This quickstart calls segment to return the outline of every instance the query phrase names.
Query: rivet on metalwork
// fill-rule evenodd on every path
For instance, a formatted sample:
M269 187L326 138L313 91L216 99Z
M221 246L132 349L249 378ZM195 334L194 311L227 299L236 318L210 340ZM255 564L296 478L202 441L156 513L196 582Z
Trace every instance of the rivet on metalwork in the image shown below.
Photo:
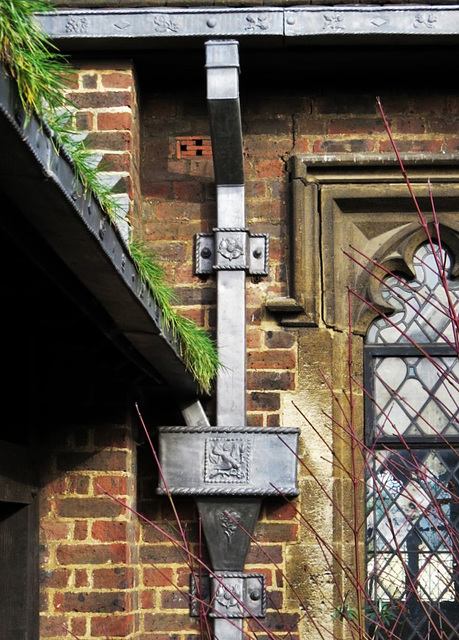
M201 257L207 259L211 257L211 251L208 247L204 247L201 251Z
M261 592L259 590L255 590L251 592L250 593L250 599L254 601L256 601L260 600L261 596Z
M296 21L295 17L293 16L288 16L286 20L287 24L292 25L294 25Z
M214 28L216 25L216 21L217 20L209 18L206 23L209 28Z
M253 256L258 259L262 257L263 253L261 249L255 249L253 252Z

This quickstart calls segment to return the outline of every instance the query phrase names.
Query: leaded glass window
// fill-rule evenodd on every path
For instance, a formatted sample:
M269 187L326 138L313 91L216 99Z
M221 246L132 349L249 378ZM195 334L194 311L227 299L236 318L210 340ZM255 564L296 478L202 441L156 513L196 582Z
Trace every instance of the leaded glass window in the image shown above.
M366 341L366 421L368 453L367 512L367 574L369 599L368 618L372 636L379 638L399 637L403 640L445 640L459 637L459 454L459 374L453 310L459 310L459 283L450 278L451 262L449 255L425 243L414 255L415 278L410 283L391 275L383 284L382 296L396 310L391 316L378 318L369 328ZM446 288L439 275L443 268L447 278Z

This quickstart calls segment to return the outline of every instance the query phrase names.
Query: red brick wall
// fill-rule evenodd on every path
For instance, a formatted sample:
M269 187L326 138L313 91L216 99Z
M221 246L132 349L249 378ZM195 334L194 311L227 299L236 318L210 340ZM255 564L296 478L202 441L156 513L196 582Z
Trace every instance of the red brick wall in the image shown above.
M103 487L134 505L136 477L140 485L138 508L150 521L177 536L173 513L166 500L153 498L156 479L151 454L143 447L137 473L134 438L123 424L103 428L85 425L63 433L50 454L42 507L42 638L63 638L63 623L79 638L126 637L138 640L192 639L198 637L198 620L189 618L187 601L189 566L166 536L103 495ZM212 277L204 280L194 276L194 234L211 230L216 218L212 163L210 156L177 156L177 137L209 135L203 78L195 84L177 74L178 65L159 53L140 74L137 88L133 63L104 61L82 64L70 92L78 111L75 121L105 162L106 175L128 199L135 230L164 263L177 293L180 309L212 331L215 319L215 289ZM298 330L282 328L264 306L269 298L289 295L288 183L287 160L296 153L391 152L376 105L376 91L336 87L325 72L312 82L305 65L286 82L278 76L267 79L248 72L241 83L248 227L254 232L270 233L270 275L256 282L247 281L248 421L250 425L279 425L283 406L297 387ZM459 98L454 91L431 93L421 85L381 91L381 98L402 151L453 152L459 148L457 129ZM289 601L284 573L288 546L298 541L295 508L280 501L266 501L255 535L258 543L251 546L246 569L266 573L271 603L265 625L275 632L297 627L298 607ZM197 517L191 500L181 500L177 506L194 552L198 549ZM168 62L171 78L158 77L158 69Z

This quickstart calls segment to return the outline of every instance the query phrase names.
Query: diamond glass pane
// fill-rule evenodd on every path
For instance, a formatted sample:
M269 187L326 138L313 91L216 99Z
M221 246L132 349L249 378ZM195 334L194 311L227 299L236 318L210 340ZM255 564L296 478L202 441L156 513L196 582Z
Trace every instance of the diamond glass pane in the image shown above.
M459 362L454 356L404 356L377 356L373 362L375 418L375 438L382 436L406 437L411 436L447 436L458 435L459 405Z
M367 487L367 554L368 588L376 609L387 613L385 624L400 638L418 640L425 637L450 639L458 637L459 627L458 537L459 517L458 487L459 483L459 456L452 450L420 450L380 451L372 459L371 475ZM378 632L374 624L375 637L387 637Z
M385 281L381 295L396 310L390 317L377 319L369 329L366 341L368 345L409 347L400 350L376 349L371 360L372 372L371 433L375 451L369 456L367 492L367 566L368 588L372 603L368 616L369 637L380 640L392 637L401 640L451 640L459 637L459 457L454 443L459 435L459 366L455 341L453 318L459 309L459 282L450 279L451 260L437 250L437 258L429 246L425 244L414 255L415 278L409 284L392 276ZM447 273L447 289L440 278L438 264ZM437 448L428 448L434 442Z
M389 318L380 318L373 322L367 334L366 344L404 344L413 342L426 344L447 343L454 344L453 324L451 319L453 308L459 313L459 281L450 280L451 258L437 249L436 257L429 245L423 245L416 252L413 259L415 278L410 283L390 275L384 282L381 293L386 302L396 310ZM443 268L447 276L447 289L449 293L449 299L439 273Z

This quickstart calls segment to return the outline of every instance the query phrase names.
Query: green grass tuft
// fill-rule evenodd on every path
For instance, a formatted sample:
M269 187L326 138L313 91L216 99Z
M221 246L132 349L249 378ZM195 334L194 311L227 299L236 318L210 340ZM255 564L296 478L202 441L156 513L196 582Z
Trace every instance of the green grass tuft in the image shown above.
M65 57L59 53L35 20L34 14L53 10L48 0L0 0L0 60L7 71L16 81L23 108L28 116L35 112L52 130L55 147L58 153L64 149L72 161L76 178L80 181L84 189L93 193L103 210L112 222L119 220L124 214L113 193L100 179L100 169L94 166L92 151L86 147L73 127L71 106L66 98L66 83L72 70ZM219 363L215 344L206 331L187 318L179 314L173 307L174 293L167 281L166 272L144 245L131 242L130 252L142 280L149 289L161 311L164 325L173 335L179 346L181 357L203 392L209 393L218 370Z

